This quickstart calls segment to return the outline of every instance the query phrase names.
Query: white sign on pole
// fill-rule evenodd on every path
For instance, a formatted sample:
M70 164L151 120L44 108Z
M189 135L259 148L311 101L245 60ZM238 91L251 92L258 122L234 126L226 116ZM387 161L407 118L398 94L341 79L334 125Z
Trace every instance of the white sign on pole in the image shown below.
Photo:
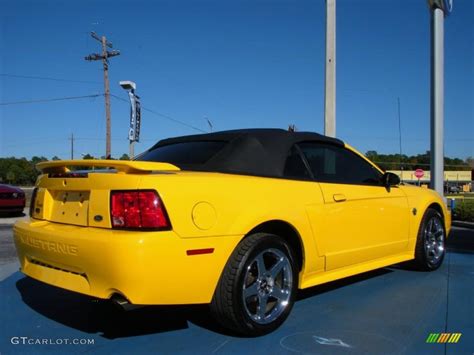
M452 12L453 4L453 0L443 0L444 6L443 10L444 10L446 15L447 15Z

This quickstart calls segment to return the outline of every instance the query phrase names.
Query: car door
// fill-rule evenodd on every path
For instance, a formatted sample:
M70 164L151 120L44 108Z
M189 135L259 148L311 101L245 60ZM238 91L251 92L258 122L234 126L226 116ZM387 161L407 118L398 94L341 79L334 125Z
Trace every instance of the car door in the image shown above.
M326 258L326 270L332 270L381 258L402 253L407 249L409 231L409 212L407 198L401 189L397 187L387 188L381 184L382 173L367 161L348 148L327 143L313 142L306 142L298 145L323 195L324 202L319 214L313 215L311 223L318 226L312 229L318 230L323 235L318 238L323 241L320 247Z

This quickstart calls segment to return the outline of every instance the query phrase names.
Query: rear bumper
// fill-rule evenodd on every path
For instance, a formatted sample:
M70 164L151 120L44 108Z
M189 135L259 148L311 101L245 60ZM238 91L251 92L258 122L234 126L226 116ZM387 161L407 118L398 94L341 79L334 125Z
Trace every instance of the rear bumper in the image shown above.
M24 211L24 207L0 207L0 213L13 213L11 212L19 213Z
M104 299L108 298L117 293L122 295L134 304L189 304L210 302L221 273L230 255L242 236L235 236L195 238L180 238L173 231L155 232L120 231L106 229L72 226L31 219L24 221L18 221L14 227L14 237L22 272L33 278L58 287ZM187 255L186 250L214 248L214 253L198 255Z
M23 211L23 210L25 206L25 200L19 199L10 199L8 200L0 200L0 212L16 212Z

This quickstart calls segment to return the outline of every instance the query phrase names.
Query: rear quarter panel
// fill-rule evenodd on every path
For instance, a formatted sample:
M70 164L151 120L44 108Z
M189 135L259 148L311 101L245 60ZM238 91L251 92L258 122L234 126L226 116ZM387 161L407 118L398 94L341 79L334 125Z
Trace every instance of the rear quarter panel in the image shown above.
M143 176L139 187L143 189L155 188L159 193L167 210L174 231L182 238L199 238L213 236L240 236L239 241L254 228L264 222L275 220L280 220L289 223L298 233L302 242L304 258L303 263L304 272L310 272L323 267L324 263L319 263L315 239L308 219L307 208L311 206L316 209L324 203L318 184L313 182L217 173L180 172L176 174L158 177L153 175Z

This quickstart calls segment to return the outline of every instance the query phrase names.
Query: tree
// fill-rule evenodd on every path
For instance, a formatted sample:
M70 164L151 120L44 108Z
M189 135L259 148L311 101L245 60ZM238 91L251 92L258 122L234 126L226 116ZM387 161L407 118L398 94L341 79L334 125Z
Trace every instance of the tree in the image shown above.
M55 156L53 158L52 156L52 161L57 161L61 160L59 157Z
M11 157L9 158L0 158L0 180L16 185L33 185L39 173L35 168L35 164L43 160L37 157L34 161L29 161L24 158L19 159L17 158Z
M14 183L16 178L16 177L15 173L11 170L7 172L6 177L6 182L10 184Z
M89 154L85 154L84 156L83 154L83 158L84 160L89 159L94 159L94 157L93 156Z
M367 158L373 161L378 161L378 153L375 151L367 151L365 155L366 155Z
M31 162L36 165L36 164L42 162L47 161L49 160L45 157L43 156L37 157L39 156L34 156L31 158Z
M474 169L474 157L467 157L465 161L466 164L472 169Z
M380 166L383 170L399 170L402 165L404 170L414 170L420 168L424 170L430 170L430 151L427 151L423 154L419 154L415 156L409 156L397 154L379 154L375 151L367 151L365 156ZM454 158L444 157L445 170L468 170L470 169L468 161L469 158L464 161L458 158Z
M129 155L124 153L119 159L120 160L130 160Z

